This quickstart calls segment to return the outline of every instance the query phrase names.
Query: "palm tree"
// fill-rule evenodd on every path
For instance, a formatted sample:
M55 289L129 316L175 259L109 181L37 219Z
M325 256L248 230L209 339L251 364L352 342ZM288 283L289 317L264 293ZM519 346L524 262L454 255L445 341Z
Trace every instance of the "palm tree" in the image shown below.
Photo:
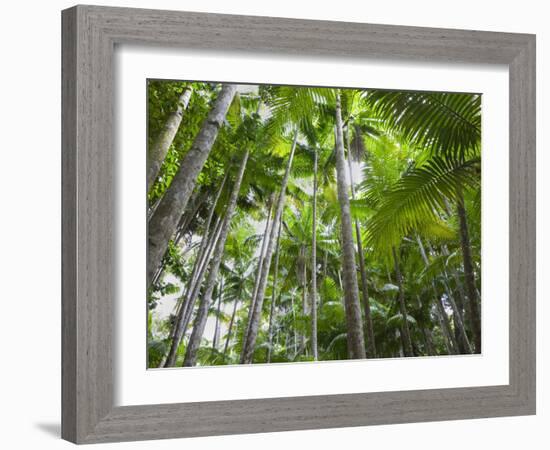
M155 180L160 170L162 164L170 146L172 143L182 121L183 113L187 108L194 88L190 85L185 85L177 99L175 109L169 115L163 128L151 146L148 147L147 158L147 182L148 190Z
M183 185L179 173L190 170L188 156L197 150L198 138L208 124L203 118L210 114L223 93L213 85L190 83L194 96L149 196L151 221L175 224L148 290L148 367L302 361L474 353L481 348L479 305L480 255L480 191L479 100L477 95L368 91L280 86L242 87L230 102L208 150L203 150L195 176L186 181L189 196L177 213L163 219L164 203ZM176 98L163 111L155 113L148 143L163 129ZM164 98L181 94L182 85L174 82L167 88L154 87L162 95L151 104L156 108ZM171 315L162 316L168 301L174 306Z
M249 155L248 149L244 154L240 163L239 171L236 177L223 221L210 266L208 277L206 281L206 289L202 296L197 315L193 327L193 331L190 338L184 361L184 366L192 366L196 364L197 353L206 323L208 311L222 258L226 240L229 232L231 222L235 209L243 177L246 167Z
M215 197L206 222L204 230L204 235L202 239L188 284L182 298L182 306L179 311L173 328L171 346L164 367L174 367L176 360L178 347L189 323L191 315L209 264L211 255L218 235L219 222L212 232L210 229L215 210L226 183L227 177L226 173Z
M475 353L481 352L481 330L471 249L468 234L468 222L462 194L463 189L479 187L479 157L481 138L481 99L480 95L460 94L448 94L425 92L405 92L371 91L366 96L368 103L389 128L400 135L401 139L413 145L421 146L429 150L433 156L430 165L424 173L424 182L431 171L434 178L431 193L435 193L438 198L428 199L426 194L421 201L426 203L420 207L427 213L430 204L441 208L448 199L456 201L460 227L460 235L468 295L468 310L474 341ZM441 186L441 178L442 170L455 168L452 183L436 194L434 190ZM464 181L461 177L463 169L475 166L475 174ZM429 188L426 182L425 189Z
M281 230L281 226L282 216L281 220L278 225L277 242L276 241L275 260L274 271L272 289L272 293L270 309L269 317L268 338L269 339L268 344L267 363L271 362L271 358L273 343L273 323L275 311L275 306L277 295L277 286L279 270L280 244Z
M250 319L249 329L245 339L241 356L241 364L251 364L253 356L260 322L266 286L275 242L275 238L281 218L284 205L286 188L290 174L298 135L297 131L294 131L294 135L286 168L277 200L273 223L271 228L263 265L255 301L252 307L252 313Z
M399 259L398 254L394 246L392 250L394 260L395 274L396 279L398 284L399 292L398 299L399 297L399 304L402 322L401 331L404 344L404 348L405 356L414 356L408 320L407 321L408 314L406 305L405 300L405 295L404 290L403 281L399 264Z
M176 231L177 224L181 214L185 209L199 173L203 167L225 118L227 112L236 92L236 85L224 84L192 146L181 162L180 168L149 221L148 234L148 250L147 271L149 283L152 280L171 239Z
M336 158L338 197L340 204L340 214L342 241L342 263L344 275L343 281L344 285L345 304L348 327L347 333L348 351L350 359L357 359L366 358L363 330L355 265L355 254L352 231L350 205L348 194L349 189L346 180L346 174L343 139L343 129L341 113L340 96L337 92L336 97Z
M357 250L361 279L361 291L363 299L365 321L368 338L367 343L367 354L371 357L376 357L376 347L374 335L374 330L372 321L369 296L364 254L360 226L357 217L354 221L357 246ZM348 154L348 165L352 199L354 201L356 200L356 196L354 183L354 179L352 167L352 151L349 130L350 126L349 123L346 131ZM356 135L356 140L361 141L360 137Z
M316 254L317 244L316 240L317 230L317 183L318 161L318 154L317 149L314 149L314 169L313 184L312 207L312 232L311 255L311 337L312 351L314 360L318 360L317 325L317 258Z

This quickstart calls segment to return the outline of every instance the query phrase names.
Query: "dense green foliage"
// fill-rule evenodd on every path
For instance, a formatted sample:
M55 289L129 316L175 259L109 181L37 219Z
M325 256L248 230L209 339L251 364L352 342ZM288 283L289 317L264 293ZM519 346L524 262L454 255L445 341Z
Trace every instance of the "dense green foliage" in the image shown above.
M350 355L350 313L354 299L345 295L346 286L356 278L361 325L360 335L367 357L429 356L480 352L481 220L481 103L479 95L468 94L267 86L240 86L196 182L195 187L148 294L148 367L182 366L201 302L207 289L208 271L233 188L239 193L228 236L222 244L223 256L212 287L205 330L199 334L197 359L187 357L187 365L207 365L347 359ZM192 83L193 93L159 175L148 194L151 213L163 196L206 119L221 86L204 83ZM158 135L183 89L191 83L156 80L148 83L148 144ZM355 278L344 270L343 219L346 212L338 195L338 179L348 184L355 259ZM250 361L243 360L245 342L253 326L251 307L260 300L260 313ZM342 135L346 166L338 165L337 131ZM258 288L262 268L268 272L265 290ZM181 342L174 338L177 323L184 323ZM175 356L173 364L166 362L172 346ZM282 193L280 221L275 212ZM238 173L242 168L245 174L238 185ZM341 129L334 117L342 115ZM285 185L285 169L290 171ZM272 242L272 255L266 250Z

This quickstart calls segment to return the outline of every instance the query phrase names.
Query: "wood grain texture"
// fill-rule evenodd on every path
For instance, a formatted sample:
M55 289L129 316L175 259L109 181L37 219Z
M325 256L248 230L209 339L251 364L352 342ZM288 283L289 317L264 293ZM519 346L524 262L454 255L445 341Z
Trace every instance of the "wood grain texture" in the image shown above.
M62 12L62 101L63 105L62 168L63 239L62 250L62 407L62 437L73 442L86 443L307 429L531 414L535 413L535 39L533 35L349 23L86 6L77 6ZM116 263L113 248L113 237L116 197L113 166L116 162L113 133L113 47L119 43L142 44L203 50L222 50L308 57L401 59L419 61L507 64L510 76L510 384L503 386L299 397L159 405L113 407L113 339Z

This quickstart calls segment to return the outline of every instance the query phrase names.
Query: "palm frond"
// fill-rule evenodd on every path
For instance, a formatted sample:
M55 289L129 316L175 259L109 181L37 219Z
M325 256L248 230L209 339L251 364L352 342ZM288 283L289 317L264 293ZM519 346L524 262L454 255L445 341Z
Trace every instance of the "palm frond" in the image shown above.
M463 159L479 154L481 138L481 96L477 94L420 92L369 90L365 95L365 100L374 113L390 127L401 134L402 138L417 146L425 148L437 155L452 156L457 159Z
M465 162L450 161L439 157L434 157L421 166L412 169L401 178L380 202L376 213L367 224L367 243L384 252L399 244L402 237L408 235L412 230L421 229L428 222L440 221L440 212L445 210L447 199L456 198L458 189L479 185L480 181L479 173L480 165L480 158L474 158Z

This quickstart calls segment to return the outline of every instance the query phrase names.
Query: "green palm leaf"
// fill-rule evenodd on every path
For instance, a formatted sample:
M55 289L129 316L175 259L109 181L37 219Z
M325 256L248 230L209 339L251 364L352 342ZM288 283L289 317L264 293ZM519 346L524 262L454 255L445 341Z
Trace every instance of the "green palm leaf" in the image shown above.
M392 91L372 90L365 93L365 101L376 116L383 120L388 127L400 134L402 138L413 144L430 150L433 154L453 157L461 160L479 154L481 137L481 96L476 94Z
M398 245L402 237L414 230L423 228L427 223L440 221L440 213L446 209L446 200L456 198L457 193L460 189L477 186L480 182L479 174L480 164L480 158L475 158L465 162L450 161L439 157L434 157L420 167L414 168L404 175L384 197L380 202L376 212L367 225L367 243L372 245L383 253Z

